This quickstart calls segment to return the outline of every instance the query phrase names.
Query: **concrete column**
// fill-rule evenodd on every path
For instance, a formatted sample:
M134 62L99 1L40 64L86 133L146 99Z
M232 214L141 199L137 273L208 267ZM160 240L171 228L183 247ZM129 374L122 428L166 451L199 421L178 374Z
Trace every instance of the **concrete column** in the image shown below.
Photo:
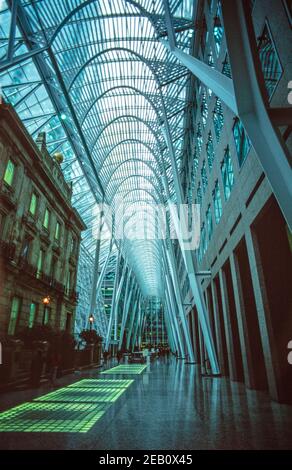
M216 335L216 340L218 353L220 364L220 371L221 369L223 375L227 374L226 373L224 357L223 349L221 332L220 323L220 319L218 301L215 283L214 280L211 280L211 290L214 316Z
M222 305L224 320L224 326L225 330L226 340L228 355L228 359L230 375L231 380L238 380L237 370L235 357L234 350L235 350L234 345L234 340L231 325L230 318L230 314L228 300L228 296L226 284L226 280L225 275L222 269L220 269L219 274L220 286L222 301Z
M202 374L206 374L206 365L205 350L204 343L203 339L202 334L200 323L198 323L199 342L200 349L201 365L201 372Z
M243 367L245 383L247 387L251 388L255 388L255 380L253 371L252 352L250 348L250 334L253 334L248 328L247 321L245 313L245 308L243 299L243 295L238 267L236 258L232 251L230 255L230 262L232 279L234 294L237 318L239 333L240 343L242 354Z
M279 401L281 400L281 391L279 385L281 378L281 365L278 360L276 348L276 342L271 328L268 324L268 318L271 314L265 287L261 264L257 246L257 242L250 229L248 228L245 235L251 274L254 292L256 305L263 350L266 370L269 390L270 395L274 400Z

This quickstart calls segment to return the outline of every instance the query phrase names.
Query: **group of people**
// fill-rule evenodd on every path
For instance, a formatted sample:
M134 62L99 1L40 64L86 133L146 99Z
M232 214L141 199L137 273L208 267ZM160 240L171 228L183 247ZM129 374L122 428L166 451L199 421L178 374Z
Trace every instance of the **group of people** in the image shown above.
M170 348L164 345L160 344L156 345L148 344L141 349L144 351L150 352L152 353L156 353L159 357L166 356L168 357L170 353ZM103 354L104 364L107 364L108 360L112 357L116 357L117 360L119 365L125 353L126 354L130 354L130 351L126 349L119 349L114 356L109 351L105 350L104 350ZM140 350L137 346L134 348L134 352L136 352Z

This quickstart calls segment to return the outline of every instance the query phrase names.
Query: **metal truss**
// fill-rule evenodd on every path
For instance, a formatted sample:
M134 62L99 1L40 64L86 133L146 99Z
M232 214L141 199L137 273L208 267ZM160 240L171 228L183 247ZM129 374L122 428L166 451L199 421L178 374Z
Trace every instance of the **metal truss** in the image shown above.
M185 321L179 284L174 274L174 258L168 257L162 240L116 240L111 249L110 240L103 236L97 243L95 235L100 229L95 205L102 202L114 206L119 196L128 208L133 203L140 203L142 220L143 206L168 201L184 202L180 181L189 115L186 111L191 105L187 91L191 74L173 52L174 42L182 54L189 54L194 40L193 15L193 2L171 0L169 7L171 27L165 23L165 3L161 0L153 1L110 0L72 0L65 2L53 1L8 0L0 14L11 20L9 30L0 29L1 48L0 79L5 99L14 105L31 135L36 136L41 130L47 133L48 149L52 155L57 151L64 154L63 170L67 180L72 182L72 201L87 225L83 237L77 286L81 294L77 319L78 329L86 327L90 313L103 311L102 332L106 331L106 348L112 340L132 346L141 341L143 327L148 320L144 310L146 298L156 298L165 304L165 321L172 347L192 358L192 352ZM105 313L101 285L107 276L108 268L116 272L114 292L109 315ZM218 371L210 330L207 325L203 330L214 372ZM186 266L192 277L192 287L196 290L195 269L189 258ZM207 313L197 290L196 295L203 324ZM134 217L127 217L126 230L134 230ZM161 43L167 36L171 44L170 51ZM157 221L153 218L149 228L154 231ZM171 269L164 284L166 266ZM174 304L179 313L179 321L174 312ZM109 229L104 225L104 236Z

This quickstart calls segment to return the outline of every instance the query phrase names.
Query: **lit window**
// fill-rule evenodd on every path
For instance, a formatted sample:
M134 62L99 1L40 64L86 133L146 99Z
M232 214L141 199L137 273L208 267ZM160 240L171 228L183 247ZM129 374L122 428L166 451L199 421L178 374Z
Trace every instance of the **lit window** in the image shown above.
M232 77L231 72L231 68L230 66L228 54L227 53L223 62L223 64L222 73L230 78Z
M194 153L193 168L194 178L196 177L198 169L198 156L197 147L195 147Z
M224 159L221 166L222 180L223 180L224 192L225 200L229 199L234 182L234 175L232 163L230 153L228 147L225 152Z
M48 325L50 321L51 312L51 308L47 306L44 307L43 320L43 325Z
M211 172L215 156L214 149L213 141L211 132L209 132L206 146L208 165Z
M202 252L203 256L206 252L208 247L208 241L206 235L205 223L204 225L203 223L201 235Z
M12 300L10 315L10 318L8 330L8 335L14 335L15 333L16 327L19 319L21 306L21 299L15 296Z
M201 112L203 127L205 127L207 122L208 114L208 108L206 96L206 91L203 91L202 96L201 108Z
M203 139L201 127L201 123L198 123L197 130L196 141L197 139L197 147L200 154L201 152L203 143Z
M211 210L211 206L209 204L206 214L207 227L208 233L208 239L211 240L213 232L213 223Z
M202 181L203 192L205 193L208 183L207 173L206 168L206 164L205 160L204 160L201 171Z
M40 250L37 264L37 277L38 279L41 275L43 268L44 254L43 250Z
M71 254L75 254L76 248L76 241L75 237L72 237L71 242Z
M215 49L218 57L218 55L219 55L224 31L223 27L221 23L220 14L220 3L219 1L215 19L214 17L213 35L214 33Z
M208 55L208 65L212 68L214 68L214 61L212 49L210 47L210 51Z
M272 95L282 74L282 68L272 39L267 25L265 25L263 32L259 40L258 46L260 62L261 62L265 83L269 98L271 98Z
M34 302L32 302L30 306L29 318L28 323L28 327L31 328L33 327L36 319L37 309L37 304Z
M239 162L239 166L241 166L247 155L251 146L250 140L249 139L246 133L241 121L237 118L236 119L233 128L233 134Z
M7 185L12 186L13 181L15 172L15 164L11 161L13 160L9 159L7 164L4 176L4 180Z
M222 105L220 98L216 98L216 102L215 107L213 113L213 120L216 138L218 143L219 142L221 134L222 129L224 124L224 119Z
M30 205L29 210L30 214L34 216L36 213L38 197L37 197L36 193L33 192L31 196Z
M23 260L28 260L29 251L30 247L31 240L27 235L24 240L23 245L21 251L21 255L20 255Z
M44 228L49 229L50 219L50 212L47 208L45 211L44 221L43 224Z
M55 231L55 240L59 241L60 239L60 224L57 220Z
M200 240L200 244L198 252L198 259L200 263L202 259L204 254L207 249L206 244L206 235L204 223L201 228Z
M199 183L197 190L197 198L196 202L197 204L201 204L202 202L202 193L201 184Z
M220 190L218 181L216 181L215 188L213 192L213 197L215 213L215 218L216 224L218 224L221 218L222 214L222 204Z

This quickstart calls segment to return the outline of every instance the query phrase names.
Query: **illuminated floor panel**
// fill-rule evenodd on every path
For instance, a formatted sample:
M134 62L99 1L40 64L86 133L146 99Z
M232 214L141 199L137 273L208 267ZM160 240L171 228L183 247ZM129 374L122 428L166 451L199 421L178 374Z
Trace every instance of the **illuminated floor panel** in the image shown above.
M113 368L104 371L100 374L141 374L147 367L147 365L120 365Z
M40 397L35 400L41 402L62 402L71 403L78 402L89 403L110 402L114 402L125 392L126 388L112 388L108 387L88 388L75 387L75 388L70 387L66 387Z
M68 388L98 388L102 387L107 386L111 388L126 388L130 386L134 381L135 380L127 379L83 379L73 384L68 386Z
M88 432L95 423L103 416L109 405L105 404L91 404L85 403L81 404L69 403L46 403L34 402L32 403L26 403L1 413L0 414L0 432L49 432L84 433Z

